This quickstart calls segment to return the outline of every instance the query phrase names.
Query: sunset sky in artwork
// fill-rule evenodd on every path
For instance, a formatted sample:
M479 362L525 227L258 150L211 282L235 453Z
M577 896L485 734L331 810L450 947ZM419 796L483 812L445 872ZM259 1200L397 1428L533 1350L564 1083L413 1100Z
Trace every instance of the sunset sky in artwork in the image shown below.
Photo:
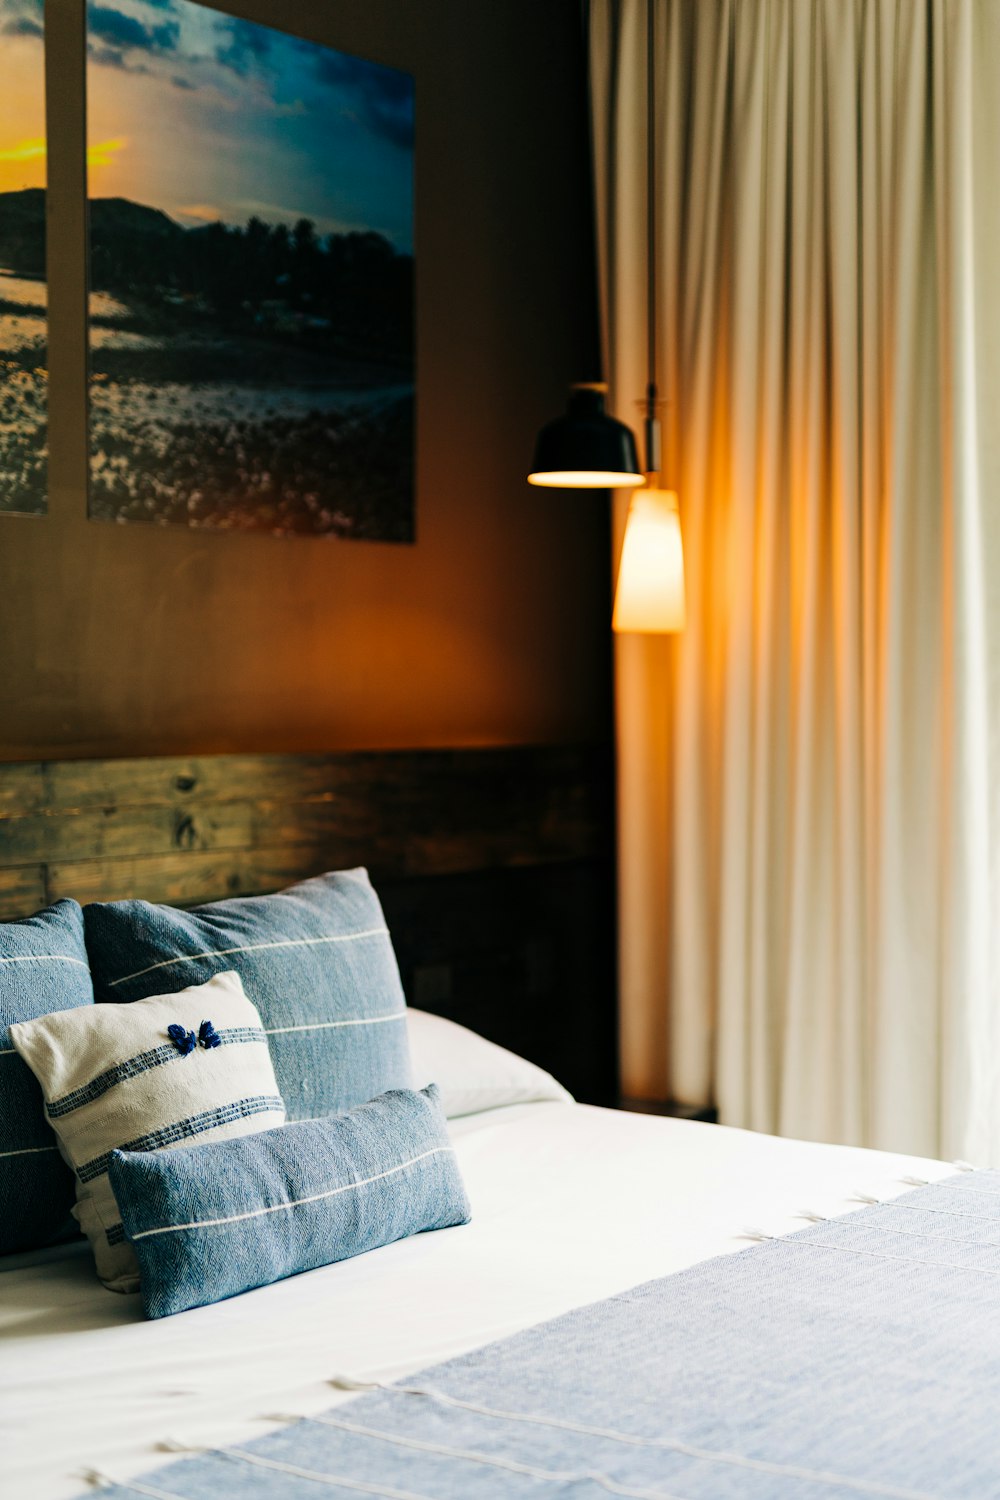
M375 228L402 251L412 251L413 81L407 74L228 16L189 0L92 0L88 7L88 104L89 190L92 197L120 196L162 209L183 224L216 220L243 225L252 214L272 223L312 218L319 233Z
M20 0L0 0L0 54L3 85L0 89L0 193L46 185L45 134L44 55L41 40L41 5Z
M217 219L241 225L253 214L273 223L311 217L319 232L375 228L402 251L412 251L413 81L407 74L228 16L190 0L91 0L88 6L88 178L91 197L121 196L162 209L185 225ZM0 0L0 54L4 86L0 92L0 192L45 184L43 0Z

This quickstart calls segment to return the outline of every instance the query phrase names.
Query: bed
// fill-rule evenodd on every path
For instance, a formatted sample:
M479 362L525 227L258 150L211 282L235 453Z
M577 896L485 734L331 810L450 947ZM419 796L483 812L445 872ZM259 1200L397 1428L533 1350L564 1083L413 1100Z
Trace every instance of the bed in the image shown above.
M357 1397L331 1388L331 1378L393 1381L570 1310L718 1255L744 1251L748 1226L778 1234L802 1227L801 1209L834 1214L862 1210L852 1196L859 1190L887 1196L906 1192L905 1176L945 1177L952 1167L860 1150L799 1143L698 1123L549 1101L500 1108L452 1121L452 1131L473 1207L473 1221L463 1228L415 1238L155 1325L142 1321L134 1298L114 1298L99 1285L84 1253L0 1276L0 1409L5 1495L34 1500L65 1500L80 1493L85 1469L124 1480L164 1463L164 1441L236 1445L268 1431L267 1414L318 1413ZM601 1224L595 1224L593 1202L602 1203Z
M109 1295L79 1242L7 1258L0 1273L0 1432L3 1494L15 1500L69 1500L96 1483L118 1497L368 1495L443 1500L526 1494L708 1500L718 1497L983 1496L1000 1492L998 1438L985 1424L995 1383L1000 1179L942 1163L807 1143L574 1102L540 1072L415 1008L408 1017L419 1083L443 1079L452 1145L472 1206L471 1223L409 1238L156 1323L143 1320L136 1297ZM359 851L338 842L336 800L320 789L310 842L285 841L257 859L240 850L186 848L129 852L127 840L185 826L168 802L141 801L153 788L204 779L234 803L225 769L129 763L82 769L13 768L5 779L9 823L3 855L11 901L25 911L26 870L37 868L42 897L77 888L86 896L134 893L181 901L233 889L232 870L261 888L341 862ZM408 896L411 911L440 899L434 875L467 876L552 863L556 879L607 878L606 853L592 815L602 797L582 797L564 756L531 788L489 759L479 763L499 799L467 796L445 842L416 844L417 814L393 836L423 889ZM126 844L92 854L93 829L113 821L93 788L129 787ZM261 827L304 826L259 796L250 797ZM578 1405L557 1403L554 1357ZM48 810L24 810L24 796L49 799ZM289 772L269 765L270 791ZM350 779L357 825L358 768Z

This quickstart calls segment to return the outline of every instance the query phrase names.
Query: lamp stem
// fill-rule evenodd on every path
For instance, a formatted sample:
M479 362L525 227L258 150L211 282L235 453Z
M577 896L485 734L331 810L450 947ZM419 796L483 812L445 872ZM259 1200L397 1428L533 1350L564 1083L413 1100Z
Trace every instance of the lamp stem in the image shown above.
M644 430L647 475L659 475L662 463L661 446L661 429L658 413L658 393L656 381L656 315L657 309L656 286L656 228L654 207L656 186L655 121L655 0L647 0L647 144L647 352L648 368Z
M661 424L657 412L657 388L652 382L647 388L647 402L644 429L647 483L652 482L647 478L650 473L659 474L661 467Z
M654 404L656 399L656 229L654 207L656 183L655 122L655 0L647 0L647 263L647 359L648 363L647 418L655 416Z

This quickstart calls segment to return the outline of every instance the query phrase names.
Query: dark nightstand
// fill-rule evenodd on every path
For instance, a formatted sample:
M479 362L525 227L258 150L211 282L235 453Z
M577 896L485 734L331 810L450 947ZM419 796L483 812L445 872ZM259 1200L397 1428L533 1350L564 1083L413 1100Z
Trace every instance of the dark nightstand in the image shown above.
M677 1101L661 1101L632 1098L619 1096L617 1107L627 1111L664 1116L710 1123L718 1123L717 1109L713 1106L702 1107L684 1104Z

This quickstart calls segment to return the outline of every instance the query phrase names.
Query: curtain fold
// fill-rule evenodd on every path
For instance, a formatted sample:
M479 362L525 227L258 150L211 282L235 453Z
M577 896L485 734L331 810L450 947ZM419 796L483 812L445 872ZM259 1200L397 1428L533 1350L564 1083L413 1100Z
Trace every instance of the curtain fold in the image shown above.
M660 389L665 398L665 481L679 492L687 568L688 628L680 639L617 638L622 1085L627 1093L717 1102L723 1122L794 1135L983 1161L1000 1159L1000 277L993 271L1000 220L1000 7L992 0L656 0ZM634 422L645 381L645 0L590 0L591 93L606 366L618 415Z

